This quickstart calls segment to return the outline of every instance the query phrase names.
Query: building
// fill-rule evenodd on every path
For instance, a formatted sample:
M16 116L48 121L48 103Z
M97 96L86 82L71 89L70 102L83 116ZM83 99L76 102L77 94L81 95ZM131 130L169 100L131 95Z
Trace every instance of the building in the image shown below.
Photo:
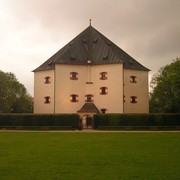
M34 113L77 113L84 114L107 113L149 113L148 86L148 74L149 70L134 59L112 42L90 25L87 28L61 49L40 66L34 70Z

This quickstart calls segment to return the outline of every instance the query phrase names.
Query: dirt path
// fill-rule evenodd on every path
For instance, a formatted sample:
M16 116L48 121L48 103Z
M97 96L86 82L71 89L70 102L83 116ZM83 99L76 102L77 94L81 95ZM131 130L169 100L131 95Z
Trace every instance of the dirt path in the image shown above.
M63 130L39 130L41 131L37 130L0 130L0 134L2 132L38 132L45 133L50 132L48 133L52 132L51 133L55 132L62 133L60 132L73 133L159 133L168 132L175 133L179 132L180 134L180 131L176 130L172 130L166 131L168 130L160 131L145 131L141 130L143 131L133 130L135 131L129 130L117 130L119 131L113 130L115 131L111 130L107 131L108 130L100 130L88 129L85 129L81 130L65 130L67 131Z

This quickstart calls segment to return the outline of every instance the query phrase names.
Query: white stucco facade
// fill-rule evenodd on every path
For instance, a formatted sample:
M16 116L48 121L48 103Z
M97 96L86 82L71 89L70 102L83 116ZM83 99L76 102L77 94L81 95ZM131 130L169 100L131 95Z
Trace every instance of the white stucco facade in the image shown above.
M102 109L106 109L106 113L149 113L148 94L148 71L133 70L125 69L124 70L122 62L115 64L97 65L93 66L89 65L74 65L56 64L54 70L47 70L39 71L34 73L34 113L76 113L83 106L86 101L86 95L91 94L93 97L93 102L100 112ZM73 81L70 77L72 72L77 72L77 79ZM100 77L100 73L105 72L107 73L107 79L103 80ZM72 103L71 99L71 95L77 95L77 101ZM135 75L136 79L136 83L130 82L130 77ZM134 103L131 102L131 98L132 96L136 97L136 102ZM100 92L102 87L106 89L105 95ZM45 78L50 76L50 82L45 83ZM45 102L47 96L48 98L48 102Z
M34 75L34 113L54 113L54 70L49 70L47 71L43 71L35 72ZM50 97L50 103L46 104L44 103L45 99L43 98L48 97L46 96ZM45 77L49 77L51 78L50 83L46 84L45 81Z
M148 71L132 70L128 69L124 69L124 113L149 113L149 109L148 84ZM131 98L132 96L136 97L136 103L132 103L131 100L132 100ZM131 76L132 76L136 77L135 81L137 82L133 83L132 81Z

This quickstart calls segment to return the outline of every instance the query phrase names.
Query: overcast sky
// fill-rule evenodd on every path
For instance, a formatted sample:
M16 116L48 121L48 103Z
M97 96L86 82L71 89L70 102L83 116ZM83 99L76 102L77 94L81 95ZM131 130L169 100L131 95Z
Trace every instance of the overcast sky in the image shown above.
M89 26L89 19L92 18L92 26L103 34L139 62L151 70L150 77L161 67L171 63L173 59L180 57L180 0L87 0L4 0L0 0L0 70L7 72L13 72L21 83L25 85L29 92L33 95L33 81L34 79L32 71L40 65L71 40Z

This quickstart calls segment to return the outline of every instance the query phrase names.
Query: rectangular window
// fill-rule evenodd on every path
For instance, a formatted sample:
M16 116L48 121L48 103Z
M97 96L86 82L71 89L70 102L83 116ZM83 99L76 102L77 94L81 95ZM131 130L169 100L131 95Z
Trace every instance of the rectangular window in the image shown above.
M108 94L108 88L106 87L101 87L100 89L100 93L101 95L105 95Z
M44 83L47 84L51 83L51 78L48 76L44 78Z
M93 102L94 100L94 96L90 94L87 94L85 97L85 101L88 102Z
M130 102L133 103L137 103L137 97L135 96L131 96L130 98Z
M48 96L44 97L44 102L45 104L49 104L50 102L50 98L51 97Z
M103 114L107 113L107 109L103 108L102 110L101 108L101 113Z
M137 77L135 76L130 76L130 82L133 83L137 83Z
M100 80L107 80L108 77L107 72L101 72L100 75Z
M78 80L78 73L76 72L70 72L70 79L73 80Z
M70 96L70 101L73 102L78 102L78 95L74 94L73 94L71 95Z

